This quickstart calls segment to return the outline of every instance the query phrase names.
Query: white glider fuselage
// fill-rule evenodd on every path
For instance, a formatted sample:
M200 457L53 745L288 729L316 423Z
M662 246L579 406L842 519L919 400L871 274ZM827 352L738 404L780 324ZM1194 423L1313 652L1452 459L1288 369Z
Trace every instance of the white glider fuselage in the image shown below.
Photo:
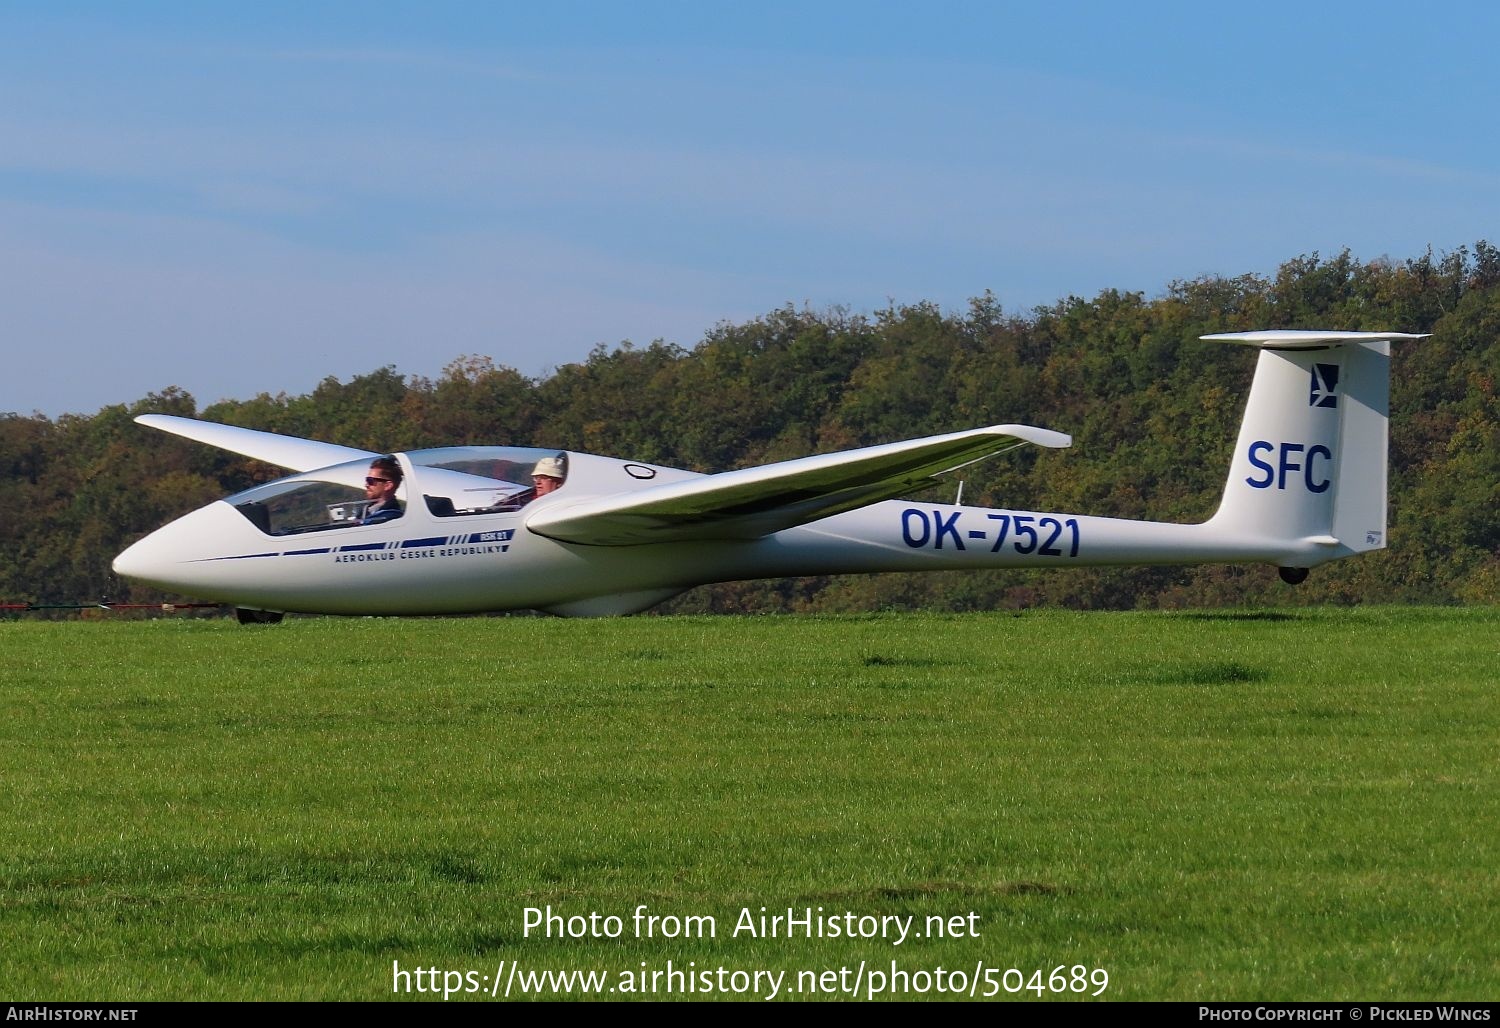
M438 519L416 508L398 520L339 529L325 537L287 536L275 548L230 504L220 500L169 525L160 541L150 535L118 558L118 573L169 591L256 609L344 614L444 614L529 608L559 613L624 614L647 608L690 587L719 581L826 574L1097 565L1265 562L1308 568L1351 551L1315 544L1268 546L1264 540L1237 537L1208 525L1184 525L890 500L752 540L702 540L603 547L554 540L527 530L524 510L515 513Z
M532 608L565 615L633 614L697 584L743 579L848 573L1134 564L1267 563L1300 570L1384 545L1387 343L1395 334L1277 333L1227 337L1263 349L1219 512L1202 524L1184 525L1049 512L992 509L885 498L918 491L941 474L1018 445L1066 446L1068 437L1025 426L1006 425L710 476L582 453L462 446L401 454L403 515L392 520L363 524L354 497L374 453L180 419L146 415L145 423L305 471L196 510L141 540L116 558L118 574L165 590L251 609L339 614L448 614ZM533 499L526 491L527 473L542 460L567 464L563 487Z

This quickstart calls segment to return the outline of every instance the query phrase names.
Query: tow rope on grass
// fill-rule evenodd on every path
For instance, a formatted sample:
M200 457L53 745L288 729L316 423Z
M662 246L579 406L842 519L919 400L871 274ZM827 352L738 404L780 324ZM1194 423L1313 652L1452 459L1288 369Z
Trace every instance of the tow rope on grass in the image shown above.
M166 612L195 609L219 608L224 605L217 603L117 603L106 601L99 601L91 603L46 604L29 603L0 603L0 611L18 613L59 610L98 610L113 611L136 610L152 610Z

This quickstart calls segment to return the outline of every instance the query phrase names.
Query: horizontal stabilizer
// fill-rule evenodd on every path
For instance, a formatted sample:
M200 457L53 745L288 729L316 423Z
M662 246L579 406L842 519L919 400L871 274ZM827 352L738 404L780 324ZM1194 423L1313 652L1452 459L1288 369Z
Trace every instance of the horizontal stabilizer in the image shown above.
M1208 341L1221 341L1254 346L1266 349L1319 349L1333 346L1387 341L1412 340L1427 338L1426 334L1383 332L1317 331L1295 330L1274 330L1204 335L1199 338Z
M138 423L295 471L302 472L378 455L372 452L328 443L169 415L148 414L135 417Z
M908 493L932 484L934 477L1027 443L1053 448L1069 447L1072 439L1064 434L1029 426L1002 425L816 456L655 486L623 495L599 497L574 504L549 505L528 518L527 527L533 532L562 541L599 545L623 545L695 539L751 539Z

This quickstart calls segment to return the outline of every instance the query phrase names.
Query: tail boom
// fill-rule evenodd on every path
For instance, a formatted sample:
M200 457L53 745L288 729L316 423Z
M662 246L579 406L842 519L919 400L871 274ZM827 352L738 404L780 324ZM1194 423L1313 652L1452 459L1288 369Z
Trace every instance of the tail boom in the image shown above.
M1033 512L889 501L768 536L735 556L744 563L743 577L818 574L1101 566L1265 563L1286 567L1311 567L1354 553L1329 536L1294 539L1273 538L1212 523L1180 524L1046 512Z

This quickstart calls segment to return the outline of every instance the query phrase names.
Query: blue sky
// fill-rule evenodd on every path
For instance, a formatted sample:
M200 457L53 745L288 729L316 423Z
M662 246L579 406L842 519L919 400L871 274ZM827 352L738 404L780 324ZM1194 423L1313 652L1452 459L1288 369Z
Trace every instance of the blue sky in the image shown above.
M176 384L206 403L311 387L392 364L402 373L435 376L456 356L482 353L533 376L584 357L595 344L662 339L691 347L719 321L742 321L788 303L865 310L926 300L956 311L988 289L1012 312L1113 287L1159 295L1174 278L1272 272L1283 259L1315 251L1401 259L1500 236L1500 93L1492 62L1500 9L1489 5L1278 4L700 3L163 3L0 5L0 333L10 373L0 378L0 412L90 413Z

